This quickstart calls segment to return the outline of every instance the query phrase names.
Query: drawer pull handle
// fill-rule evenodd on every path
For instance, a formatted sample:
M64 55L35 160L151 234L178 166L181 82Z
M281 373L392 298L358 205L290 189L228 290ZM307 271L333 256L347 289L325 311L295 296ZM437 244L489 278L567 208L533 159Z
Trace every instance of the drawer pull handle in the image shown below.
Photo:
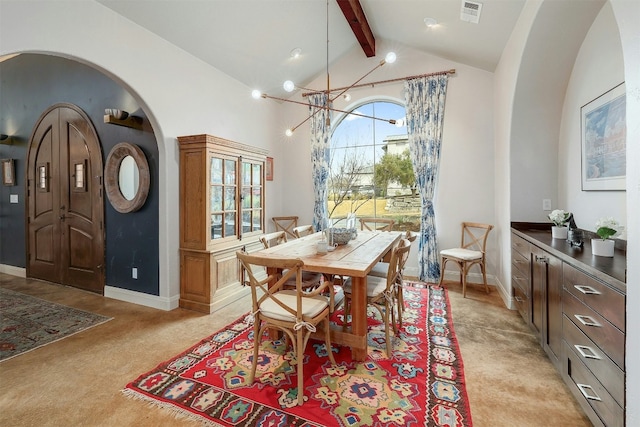
M515 300L518 302L523 302L523 299L517 296L515 296Z
M599 327L603 326L602 325L596 321L596 320L589 316L576 314L573 316L581 323L586 326Z
M583 285L574 285L574 289L575 288L582 293L586 295L599 295L602 293L589 286Z
M574 346L583 358L585 358L601 360L601 357L591 348L587 346L578 345L574 345Z
M594 389L589 385L583 384L576 384L582 394L586 399L590 400L601 401L601 398L596 394ZM591 391L594 394L588 394L587 389Z

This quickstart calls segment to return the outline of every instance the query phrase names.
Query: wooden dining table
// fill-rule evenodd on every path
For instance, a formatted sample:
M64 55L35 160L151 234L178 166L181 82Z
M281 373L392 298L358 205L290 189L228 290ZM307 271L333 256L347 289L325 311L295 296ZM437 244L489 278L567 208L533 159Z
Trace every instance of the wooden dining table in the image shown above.
M367 276L375 265L391 250L402 237L402 233L394 232L358 231L357 236L347 244L338 246L333 250L323 254L317 253L317 242L322 239L322 233L316 233L253 253L263 257L286 258L300 258L304 263L304 271L323 273L326 277L341 276L350 277L352 282L352 292L351 311L352 321L351 328L344 330L340 327L331 327L331 343L351 347L353 360L364 361L367 355ZM267 271L269 275L277 271ZM318 332L319 337L322 338L322 334Z

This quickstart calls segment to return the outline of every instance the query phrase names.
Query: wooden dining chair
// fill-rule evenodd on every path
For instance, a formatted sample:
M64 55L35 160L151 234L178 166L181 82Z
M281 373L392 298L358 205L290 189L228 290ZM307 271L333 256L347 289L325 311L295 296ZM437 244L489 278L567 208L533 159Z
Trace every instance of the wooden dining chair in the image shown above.
M303 372L304 362L304 352L311 334L316 331L316 327L322 323L326 352L332 364L336 364L331 347L329 317L334 308L333 284L327 281L312 292L303 292L302 281L302 270L304 263L301 259L281 258L266 258L237 251L237 257L246 273L251 287L252 309L254 316L254 335L252 367L247 384L252 384L255 379L262 336L268 327L282 331L291 342L296 361L297 373L297 404L301 406L304 402ZM270 275L263 279L259 279L254 272L270 268L281 269L286 272L280 275ZM295 280L296 286L294 290L285 289L285 283Z
M292 229L294 235L298 238L311 234L315 233L315 231L313 227L313 225L301 225L303 226L298 226Z
M261 236L258 238L266 250L274 246L287 242L287 234L283 231L275 231L277 232L268 233ZM308 291L308 290L316 288L320 285L323 280L323 276L321 273L309 272L304 271L302 279L303 283L303 288ZM295 288L295 283L292 281L285 286L288 288Z
M387 356L390 358L393 356L392 350L393 346L390 336L390 330L393 328L395 335L399 331L396 324L397 292L397 287L400 264L404 258L405 261L410 249L410 244L406 239L402 239L398 245L392 249L391 259L389 263L389 268L385 278L374 276L367 276L367 304L377 309L384 321ZM344 325L346 326L347 320L351 310L352 286L350 278L343 284L344 298Z
M404 307L403 293L404 279L404 269L409 256L409 251L403 254L404 255L400 262L398 269L397 284L397 302L398 322L400 327L402 327ZM387 276L389 267L389 262L379 261L373 268L369 275L384 278ZM399 242L400 245L404 241L408 242L409 246L417 237L417 233L408 230L405 234L404 239Z
M361 230L366 231L392 231L393 227L395 223L395 220L389 218L361 217L359 218Z
M460 281L462 285L463 297L466 297L467 274L472 266L477 265L480 267L486 292L489 293L489 289L486 277L486 245L488 236L494 225L472 222L462 222L462 234L460 247L440 251L441 259L441 272L439 284L442 285L444 277L446 263L451 260L460 268Z
M293 228L297 227L298 216L280 216L278 217L272 217L276 231L284 231L288 238L297 238L293 232Z
M286 232L282 231L275 231L277 232L268 233L263 235L259 237L260 242L262 243L265 249L269 249L270 247L278 245L287 242L287 237Z

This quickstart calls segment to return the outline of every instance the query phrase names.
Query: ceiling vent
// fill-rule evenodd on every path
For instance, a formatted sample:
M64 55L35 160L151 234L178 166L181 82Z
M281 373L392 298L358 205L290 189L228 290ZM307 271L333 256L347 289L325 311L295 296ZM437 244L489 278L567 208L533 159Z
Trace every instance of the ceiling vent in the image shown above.
M477 24L479 21L482 7L482 3L477 2L468 0L462 0L462 5L460 19L464 21Z

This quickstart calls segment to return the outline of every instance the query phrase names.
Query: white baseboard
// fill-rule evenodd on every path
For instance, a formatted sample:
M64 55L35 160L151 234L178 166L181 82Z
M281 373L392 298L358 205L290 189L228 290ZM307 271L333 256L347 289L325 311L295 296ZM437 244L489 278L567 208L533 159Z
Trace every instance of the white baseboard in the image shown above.
M10 274L11 275L23 278L26 278L26 268L19 267L8 265L0 264L0 273Z
M168 297L157 296L115 287L111 286L105 286L104 291L104 296L118 300L132 303L166 311L172 310L178 307L179 301L179 295Z

